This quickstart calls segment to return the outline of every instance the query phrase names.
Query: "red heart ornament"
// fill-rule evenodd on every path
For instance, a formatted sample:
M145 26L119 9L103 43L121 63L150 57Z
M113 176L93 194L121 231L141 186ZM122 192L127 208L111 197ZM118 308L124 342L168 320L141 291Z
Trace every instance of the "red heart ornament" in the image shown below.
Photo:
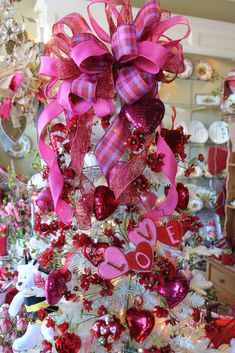
M177 220L170 220L166 225L157 227L157 232L158 240L163 243L169 246L176 247L180 244L182 240L183 232L181 223Z
M160 288L158 287L157 291L164 297L167 303L169 308L171 309L178 305L185 298L189 291L189 281L180 273L178 273L175 277L175 278L170 281L165 281L164 286L163 284Z
M105 186L99 186L95 189L94 200L94 205L93 207L95 215L98 221L102 221L109 217L116 210L118 206L118 203L115 197L114 192L107 187Z
M83 247L82 251L84 256L96 267L104 260L104 256L106 248L109 247L109 244L102 242L104 243L96 243L98 244L92 243L87 245Z
M129 121L136 129L140 129L146 135L151 134L161 122L164 116L165 111L165 107L160 99L150 98L149 99L143 98L129 106L125 106L123 109L124 114Z
M155 321L154 316L150 311L144 310L139 310L135 308L132 308L127 311L126 316L126 322L130 332L131 336L139 343L143 342L150 334L152 331L155 324Z
M51 129L50 130L49 139L50 137L50 142L54 151L57 153L59 153L60 148L66 147L65 148L65 149L70 147L69 141L67 141L68 137L66 127L65 125L61 123L56 123L58 124L53 125Z
M130 270L132 270L140 272L147 272L151 271L153 262L153 254L151 245L147 243L143 242L140 242L136 247L135 251L132 251L125 254L129 267Z
M46 280L45 285L45 294L47 302L51 305L56 305L59 301L63 296L67 290L66 281L64 276L60 271L56 270L51 272L50 272Z
M182 183L177 183L177 187L178 199L177 208L179 208L181 210L186 210L188 206L189 198L189 191L187 187Z
M91 331L95 337L100 343L102 345L108 349L109 351L112 347L113 343L119 339L124 329L119 320L114 316L108 316L108 315L103 318L95 321L91 329Z

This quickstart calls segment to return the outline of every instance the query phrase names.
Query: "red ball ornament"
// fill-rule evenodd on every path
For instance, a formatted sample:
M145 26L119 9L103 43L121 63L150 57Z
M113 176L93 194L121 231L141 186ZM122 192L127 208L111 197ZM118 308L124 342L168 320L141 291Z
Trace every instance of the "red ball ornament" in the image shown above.
M121 325L120 321L114 316L106 315L104 318L96 320L93 325L91 329L91 331L95 337L100 343L102 345L109 351L113 348L112 347L113 343L119 339L121 335L125 328Z
M182 210L186 210L188 206L189 200L189 191L187 187L182 183L177 183L178 202L177 207Z
M66 281L64 276L60 271L56 270L51 272L50 272L46 280L45 285L45 294L47 302L51 305L56 305L66 292L67 290Z
M157 291L164 297L167 303L169 308L171 309L178 305L185 298L189 291L189 281L180 273L179 273L170 281L165 281L165 283L159 287L158 287Z
M84 256L96 267L104 260L104 254L107 247L109 247L109 244L107 243L101 242L103 243L96 243L98 244L92 243L84 246L82 250Z
M99 186L95 189L94 200L94 212L96 217L98 221L102 221L109 217L116 210L118 206L118 203L115 197L114 192L107 187L105 186Z
M149 336L153 329L155 322L154 316L150 311L146 310L140 310L136 308L132 308L127 311L126 316L126 322L130 332L131 336L139 343L143 342Z
M164 116L165 111L165 107L160 99L150 98L149 99L143 98L129 106L124 106L123 112L129 121L136 129L140 129L145 135L151 134L157 127L161 122Z

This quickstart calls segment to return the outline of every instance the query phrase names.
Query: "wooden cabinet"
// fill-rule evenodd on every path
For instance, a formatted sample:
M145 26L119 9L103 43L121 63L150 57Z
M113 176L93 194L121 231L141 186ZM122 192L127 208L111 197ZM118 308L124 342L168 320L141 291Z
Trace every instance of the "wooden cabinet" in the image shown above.
M227 193L225 209L225 234L233 245L233 241L235 234L235 207L231 205L231 203L235 198L235 154L232 150L232 144L229 140L228 149L227 171L227 183L226 187Z
M211 281L214 285L216 292L219 303L220 302L224 304L234 305L235 303L235 267L225 266L221 264L221 262L211 258L207 258L207 280Z

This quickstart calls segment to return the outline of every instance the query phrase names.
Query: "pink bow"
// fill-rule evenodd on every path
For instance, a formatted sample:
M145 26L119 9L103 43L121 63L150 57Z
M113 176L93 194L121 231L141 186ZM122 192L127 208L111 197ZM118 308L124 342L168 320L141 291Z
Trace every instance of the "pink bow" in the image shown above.
M95 37L87 23L81 15L73 13L58 21L53 27L53 42L48 46L49 52L53 53L54 57L46 56L42 57L40 73L51 78L46 88L46 95L53 100L45 109L39 120L39 147L42 157L49 167L49 183L56 213L63 222L67 224L71 222L75 210L60 198L63 189L64 179L57 162L57 154L45 143L45 129L47 124L64 111L68 123L73 116L80 118L90 111L100 117L114 114L114 106L115 88L125 104L132 104L148 93L153 97L157 94L157 74L163 70L167 70L176 74L182 71L182 49L179 41L189 36L190 32L188 21L182 16L176 16L170 19L167 12L161 11L158 1L148 0L140 10L135 20L132 19L130 2L122 0L93 0L88 6L88 13L92 27L99 38ZM96 154L102 170L112 186L112 174L116 180L114 170L118 171L120 175L129 175L122 190L116 191L116 196L120 196L122 192L136 175L144 170L145 160L144 155L137 156L120 168L119 160L126 147L125 142L130 134L128 122L119 115L102 140L102 144L97 146ZM91 13L91 6L99 2L105 4L106 17L110 28L110 35L103 30L95 20ZM164 35L165 31L178 24L185 25L187 30L183 38L172 40ZM105 141L107 155L112 161L111 166L100 163L102 150ZM74 170L81 172L85 151L72 165ZM116 143L116 155L111 158L110 151L111 142ZM53 95L54 85L60 81L58 92ZM72 31L72 37L67 36L66 26ZM76 149L81 150L81 142L77 141ZM85 128L89 140L90 127ZM104 42L111 46L111 52L107 47ZM131 168L135 169L136 173L130 173ZM121 4L121 10L116 9ZM114 130L116 134L112 137Z
M18 90L20 86L24 83L25 79L25 77L23 73L17 72L13 77L10 82L9 87L10 91L12 91L12 94L15 94ZM0 116L3 120L4 119L8 120L10 116L11 107L12 103L12 98L8 98L1 104L0 109Z

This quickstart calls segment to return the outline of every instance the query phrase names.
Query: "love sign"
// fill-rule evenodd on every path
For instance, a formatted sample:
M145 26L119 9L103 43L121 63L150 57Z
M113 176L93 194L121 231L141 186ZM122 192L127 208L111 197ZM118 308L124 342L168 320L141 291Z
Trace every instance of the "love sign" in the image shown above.
M157 240L157 231L155 223L150 219L146 218L144 218L140 223L139 221L139 225L130 231L129 231L128 235L129 239L132 243L137 245L141 242L145 242L150 244L153 248L156 244Z
M98 270L99 273L102 278L109 279L113 279L119 277L123 275L129 271L129 266L125 256L121 250L119 248L115 247L108 247L105 252L104 256L105 260L99 265Z
M178 247L182 240L183 232L181 224L177 219L168 221L166 225L161 226L157 227L157 236L159 241L169 246L176 247Z
M153 259L153 255L151 246L147 243L143 242L139 244L136 247L135 251L127 252L126 257L130 269L139 272L147 272L151 271L152 267Z
M99 264L98 270L101 277L105 279L113 279L119 277L123 275L129 271L143 272L147 272L151 271L153 264L153 254L152 247L156 246L157 238L157 229L155 224L151 219L145 218L140 222L138 226L131 230L128 235L131 242L136 245L135 251L131 251L125 254L117 247L108 247L105 251L104 257L104 261Z

